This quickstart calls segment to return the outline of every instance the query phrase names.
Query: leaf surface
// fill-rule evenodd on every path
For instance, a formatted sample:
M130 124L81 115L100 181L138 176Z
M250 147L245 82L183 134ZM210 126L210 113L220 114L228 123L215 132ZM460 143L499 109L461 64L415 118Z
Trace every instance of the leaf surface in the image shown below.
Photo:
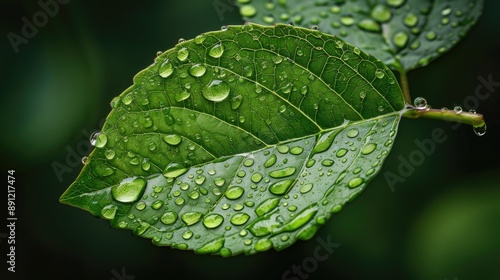
M137 235L152 239L154 244L227 256L241 253L250 254L274 248L280 250L300 239L311 239L319 226L356 196L378 172L392 145L404 104L401 91L391 71L380 61L338 38L312 30L286 25L270 27L248 24L244 26L230 26L226 30L206 33L184 42L156 57L155 63L136 75L132 86L111 102L112 109L101 131L90 140L96 146L78 178L60 198L61 202L81 208L110 221L113 227L130 229Z
M454 46L476 22L482 11L483 1L457 0L350 0L281 0L275 1L263 0L237 1L240 7L240 12L245 20L266 24L282 23L292 22L298 25L306 27L317 26L323 32L338 35L348 42L377 57L394 70L405 71L424 66Z

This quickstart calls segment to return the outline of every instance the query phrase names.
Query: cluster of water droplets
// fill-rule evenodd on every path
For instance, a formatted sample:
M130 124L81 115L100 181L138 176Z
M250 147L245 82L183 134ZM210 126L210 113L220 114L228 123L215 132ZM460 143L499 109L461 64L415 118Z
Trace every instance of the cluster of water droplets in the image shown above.
M429 111L432 107L428 104L426 99L422 97L416 97L414 101L414 105L416 109ZM484 124L478 125L473 124L473 130L475 134L479 136L483 136L486 132L486 124L482 123ZM442 113L452 112L455 114L459 115L463 113L463 109L462 107L457 105L458 106L454 106L452 110L449 110L449 109L445 107L441 108ZM476 111L471 109L469 112L471 114L476 114Z

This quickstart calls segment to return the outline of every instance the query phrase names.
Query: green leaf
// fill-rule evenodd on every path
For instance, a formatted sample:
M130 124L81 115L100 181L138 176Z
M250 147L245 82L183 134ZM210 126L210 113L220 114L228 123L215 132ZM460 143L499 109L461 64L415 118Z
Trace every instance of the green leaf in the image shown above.
M401 91L391 71L380 61L335 37L308 29L284 25L270 27L248 24L244 26L230 26L226 30L206 33L184 42L158 56L154 64L134 76L134 84L111 102L112 109L101 131L91 139L95 147L78 178L60 198L61 202L81 208L110 221L113 227L130 229L140 236L152 239L153 244L228 256L240 253L251 254L273 248L280 250L300 239L310 239L319 226L362 191L379 170L392 145L404 104Z
M424 66L454 46L476 22L482 11L483 1L457 0L350 0L281 0L275 1L263 0L237 1L240 11L245 20L267 24L292 22L298 25L306 27L317 26L323 32L338 35L348 42L377 57L394 70L402 72L419 67Z

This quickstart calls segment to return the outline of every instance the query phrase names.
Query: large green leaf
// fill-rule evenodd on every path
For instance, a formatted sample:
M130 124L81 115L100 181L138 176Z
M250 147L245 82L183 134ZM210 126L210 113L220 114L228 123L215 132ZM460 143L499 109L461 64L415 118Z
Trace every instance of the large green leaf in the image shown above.
M137 235L152 239L154 244L194 250L199 253L216 253L226 256L241 253L251 254L271 248L282 249L299 239L310 239L318 227L355 197L378 172L391 147L404 105L401 91L391 71L382 62L337 38L313 30L285 25L270 27L248 24L244 26L231 26L221 31L207 33L181 43L157 57L155 63L135 76L134 84L111 102L113 108L100 132L92 140L95 147L78 178L62 196L59 201L81 208L110 221L113 227L132 229Z
M458 42L475 23L482 12L483 1L458 0L308 0L237 0L242 16L247 20L259 23L270 24L281 22L290 22L306 27L317 26L324 32L337 35L367 52L380 59L394 70L405 71L425 65L445 52Z

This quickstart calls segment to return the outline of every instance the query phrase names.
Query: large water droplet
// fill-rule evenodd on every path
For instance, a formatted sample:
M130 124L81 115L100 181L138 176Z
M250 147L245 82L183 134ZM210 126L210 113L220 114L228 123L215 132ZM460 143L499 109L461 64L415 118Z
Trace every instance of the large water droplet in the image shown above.
M104 207L103 207L101 211L101 215L106 219L110 220L114 219L115 215L116 215L117 207L116 205L108 205Z
M257 11L255 7L251 5L244 5L240 7L240 14L244 17L254 17L257 12Z
M162 223L164 223L166 225L170 225L176 222L178 215L177 217L177 213L170 211L166 212L165 212L160 219Z
M455 106L454 109L453 109L456 114L460 114L464 111L463 110L461 106Z
M487 128L486 124L481 125L483 126L473 126L474 133L478 136L482 136L485 135Z
M277 159L276 155L274 154L273 154L265 161L264 165L267 169L268 168L272 166L276 163Z
M217 44L210 49L208 53L211 57L216 58L217 58L221 57L224 52L224 48L222 44L220 43L218 44Z
M376 20L380 22L386 22L390 20L392 16L390 9L385 6L386 5L378 4L373 9L371 13L371 16Z
M358 27L359 27L364 30L372 32L380 32L381 30L380 24L377 22L371 19L363 19L358 23Z
M418 109L426 109L427 107L427 102L425 98L421 97L416 97L418 98L415 98L414 102L414 106Z
M209 85L204 87L202 94L207 100L215 102L220 102L226 99L228 96L230 92L230 87L226 82L219 80L213 80Z
M164 78L166 78L170 76L173 72L174 70L172 65L167 58L162 64L161 64L161 65L159 69L159 75Z
M257 241L254 247L255 251L259 252L263 252L268 250L272 248L273 244L271 240L267 239L261 239Z
M309 207L304 210L289 222L283 229L283 231L294 231L304 225L308 222L313 218L317 211L317 207Z
M406 0L388 0L386 1L387 5L388 5L392 7L396 8L402 5L405 1Z
M350 138L354 138L358 136L359 132L359 130L355 128L350 129L347 133L347 136Z
M181 218L188 226L197 223L200 219L202 215L202 213L198 212L187 212L183 214L182 214Z
M181 143L182 139L182 137L176 134L175 134L164 135L163 139L166 143L170 145L175 146Z
M111 192L114 199L120 202L127 203L133 202L137 201L144 191L147 181L141 178L125 178L120 184L116 185L111 188Z
M354 24L355 22L354 18L351 16L344 16L342 17L341 17L340 21L343 25L350 26Z
M185 61L187 59L189 55L189 51L186 47L182 48L178 51L177 55L177 59L181 61Z
M408 13L405 17L404 20L404 24L409 27L415 27L413 26L417 25L419 19L418 16L412 13Z
M343 148L342 148L338 150L336 154L336 156L340 158L344 156L345 156L345 155L348 151L347 149Z
M109 149L105 151L105 156L108 160L112 160L115 156L116 153L115 150L111 149Z
M305 193L309 192L313 187L313 184L311 183L307 183L309 184L305 184L300 187L300 192L304 194Z
M426 34L426 38L430 41L434 40L434 38L435 40L437 36L435 32L434 31L430 31Z
M211 254L219 252L220 250L224 245L225 239L223 238L219 238L221 239L216 239L204 245L195 251L198 253L201 254Z
M286 193L293 185L295 181L293 180L282 180L284 181L279 181L273 184L269 187L269 191L274 194L277 195L282 195Z
M408 41L408 36L405 32L401 31L395 34L393 38L393 41L396 46L400 48L404 48L406 45Z
M234 200L240 198L244 192L244 190L242 187L238 186L233 186L231 187L230 187L226 190L225 195L228 199Z
M217 214L210 214L206 216L205 216L203 220L203 225L208 228L211 229L215 228L221 225L224 220L224 219L221 215Z
M235 110L240 107L241 104L243 100L243 97L240 95L238 95L234 97L231 100L231 107L234 111Z
M375 72L375 76L379 79L382 79L385 75L383 71L379 69L378 68Z
M105 146L107 142L107 137L105 133L99 132L95 132L91 135L90 140L90 142L92 146L94 146L98 148L101 148Z
M350 188L354 188L357 187L363 183L363 179L361 178L355 178L351 179L348 183L348 185Z
M258 216L262 216L267 213L271 211L276 208L279 204L280 198L271 198L267 199L262 202L256 207L255 212Z
M374 143L370 143L366 145L362 148L361 152L363 155L367 155L371 153L376 149L377 145L377 144Z
M296 169L295 167L287 167L282 169L271 171L269 174L270 177L275 178L282 178L290 176L295 173Z
M190 67L189 72L193 77L200 77L204 75L206 71L206 66L202 64L194 64L194 65Z
M184 168L181 164L173 162L171 162L171 163L167 165L164 171L163 175L167 178L175 178L183 174L188 171L188 168Z
M245 213L236 213L230 220L230 221L233 225L237 225L237 226L245 224L249 219L251 217L247 214Z

